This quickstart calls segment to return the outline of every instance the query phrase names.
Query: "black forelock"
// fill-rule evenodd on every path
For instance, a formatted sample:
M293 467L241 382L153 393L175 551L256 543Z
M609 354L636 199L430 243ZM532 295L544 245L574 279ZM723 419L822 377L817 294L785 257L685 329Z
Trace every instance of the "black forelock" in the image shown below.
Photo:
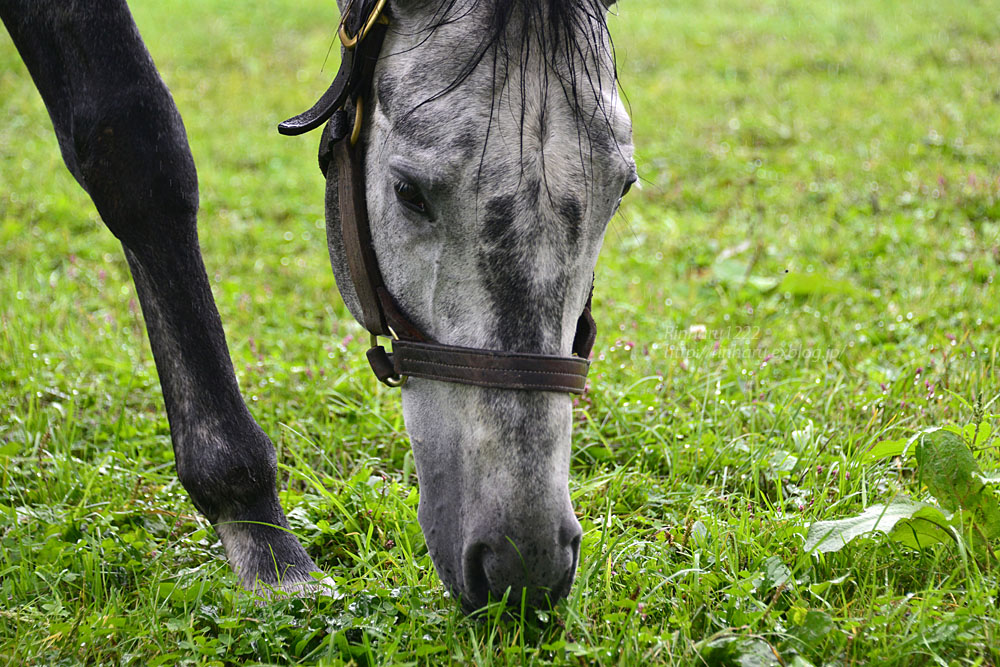
M486 20L476 48L450 84L428 101L438 98L460 86L487 57L492 57L494 73L503 76L511 62L520 62L522 67L527 67L527 58L520 58L521 54L537 52L546 60L546 71L557 75L574 108L579 108L581 82L587 82L588 91L600 105L602 83L606 80L617 81L613 48L606 24L604 7L600 0L473 0L467 4L461 0L441 0L429 26L428 35L439 27L483 10ZM610 72L593 71L593 67L603 62L602 49L609 49L611 63Z
M407 0L417 2L425 13L418 29L424 35L411 49L416 50L441 27L460 22L469 22L468 42L455 52L465 54L454 64L450 81L437 90L427 90L423 99L407 110L396 107L396 128L404 127L419 110L457 90L481 67L491 70L492 101L480 163L481 176L494 117L505 87L520 84L520 127L526 127L528 71L543 59L542 80L544 95L562 95L570 112L577 116L577 142L581 164L589 162L593 157L592 147L606 143L605 135L613 137L612 120L613 109L607 105L607 88L618 85L614 47L606 21L607 8L603 0ZM345 11L348 30L354 35L380 0L351 0ZM522 157L525 137L522 131L520 138Z
M547 92L554 83L556 93L563 95L570 109L582 120L599 120L610 130L612 110L605 106L604 85L617 85L614 48L606 22L606 8L601 0L440 0L427 29L428 38L438 28L475 14L485 17L477 46L449 84L444 89L432 94L413 110L441 98L461 86L481 64L492 68L493 102L490 113L492 118L504 87L511 81L511 68L516 63L521 69L518 79L521 86L521 126L524 127L527 75L527 68L531 66L531 56L544 58L544 87ZM593 142L590 121L577 124L581 164L587 161L588 146ZM491 130L492 122L487 125L487 137Z

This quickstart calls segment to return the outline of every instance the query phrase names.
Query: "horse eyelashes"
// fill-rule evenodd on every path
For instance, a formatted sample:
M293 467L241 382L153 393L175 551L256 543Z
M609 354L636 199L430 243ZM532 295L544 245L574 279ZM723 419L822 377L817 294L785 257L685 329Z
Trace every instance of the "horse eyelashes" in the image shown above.
M399 202L405 207L421 215L428 216L428 206L419 188L412 184L404 181L396 181L394 184L394 191Z
M628 181L627 181L625 185L621 194L620 199L623 199L630 191L632 187L638 179L633 177Z

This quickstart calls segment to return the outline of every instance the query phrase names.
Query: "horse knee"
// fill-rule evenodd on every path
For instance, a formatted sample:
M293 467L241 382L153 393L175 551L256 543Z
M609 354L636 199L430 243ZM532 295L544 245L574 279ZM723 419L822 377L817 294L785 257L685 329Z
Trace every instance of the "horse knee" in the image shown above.
M174 235L187 239L195 230L198 196L197 177L182 120L165 86L160 81L152 85L133 86L99 102L96 108L74 110L74 149L83 183L107 226L126 246L148 243L152 233L160 239Z

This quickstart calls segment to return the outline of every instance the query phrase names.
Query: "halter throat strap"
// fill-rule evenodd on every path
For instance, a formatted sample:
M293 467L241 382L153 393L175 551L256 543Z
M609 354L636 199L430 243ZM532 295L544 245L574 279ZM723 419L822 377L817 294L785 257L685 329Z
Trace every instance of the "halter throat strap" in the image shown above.
M439 343L431 339L401 310L385 286L373 245L367 207L365 182L361 148L351 140L352 126L359 126L363 112L358 100L369 94L374 70L388 25L380 11L385 2L377 4L370 14L348 16L341 26L342 50L341 66L327 91L310 109L278 125L279 133L295 136L313 130L329 120L320 143L319 162L325 176L337 175L342 238L353 287L362 312L360 322L371 335L372 344L366 355L376 377L389 386L399 386L409 377L494 388L579 393L585 391L590 356L596 336L596 325L591 314L592 291L578 320L571 357L463 347ZM393 338L391 354L377 340L379 336ZM349 22L356 33L351 38L344 25ZM348 109L356 110L357 117L350 119Z

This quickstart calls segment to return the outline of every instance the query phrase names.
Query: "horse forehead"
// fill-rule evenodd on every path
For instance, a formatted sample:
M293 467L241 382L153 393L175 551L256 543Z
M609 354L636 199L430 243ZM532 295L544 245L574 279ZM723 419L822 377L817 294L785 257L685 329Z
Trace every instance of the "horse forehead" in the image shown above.
M426 85L426 74L412 81L406 70L389 67L375 80L379 109L391 129L384 139L392 151L402 150L434 160L438 172L454 174L471 171L485 184L531 175L555 177L589 178L592 174L591 166L611 166L629 153L630 123L614 91L600 91L573 101L559 88L552 90L542 76L523 75L526 81L506 81L502 89L494 89L493 81L471 76L454 90L439 96L434 94L444 88Z
M611 52L601 39L602 29L578 37L582 40L596 39L600 43L554 56L539 49L530 37L519 47L520 35L505 35L502 46L482 52L492 2L487 0L468 3L456 2L456 18L433 27L400 26L388 41L375 79L380 107L398 132L425 145L447 143L459 136L462 144L476 144L483 150L483 140L495 130L535 130L545 120L544 128L551 135L567 135L577 139L581 133L598 141L598 150L629 136L628 118L618 100ZM566 53L577 59L590 62L568 63ZM523 137L516 137L519 150Z

